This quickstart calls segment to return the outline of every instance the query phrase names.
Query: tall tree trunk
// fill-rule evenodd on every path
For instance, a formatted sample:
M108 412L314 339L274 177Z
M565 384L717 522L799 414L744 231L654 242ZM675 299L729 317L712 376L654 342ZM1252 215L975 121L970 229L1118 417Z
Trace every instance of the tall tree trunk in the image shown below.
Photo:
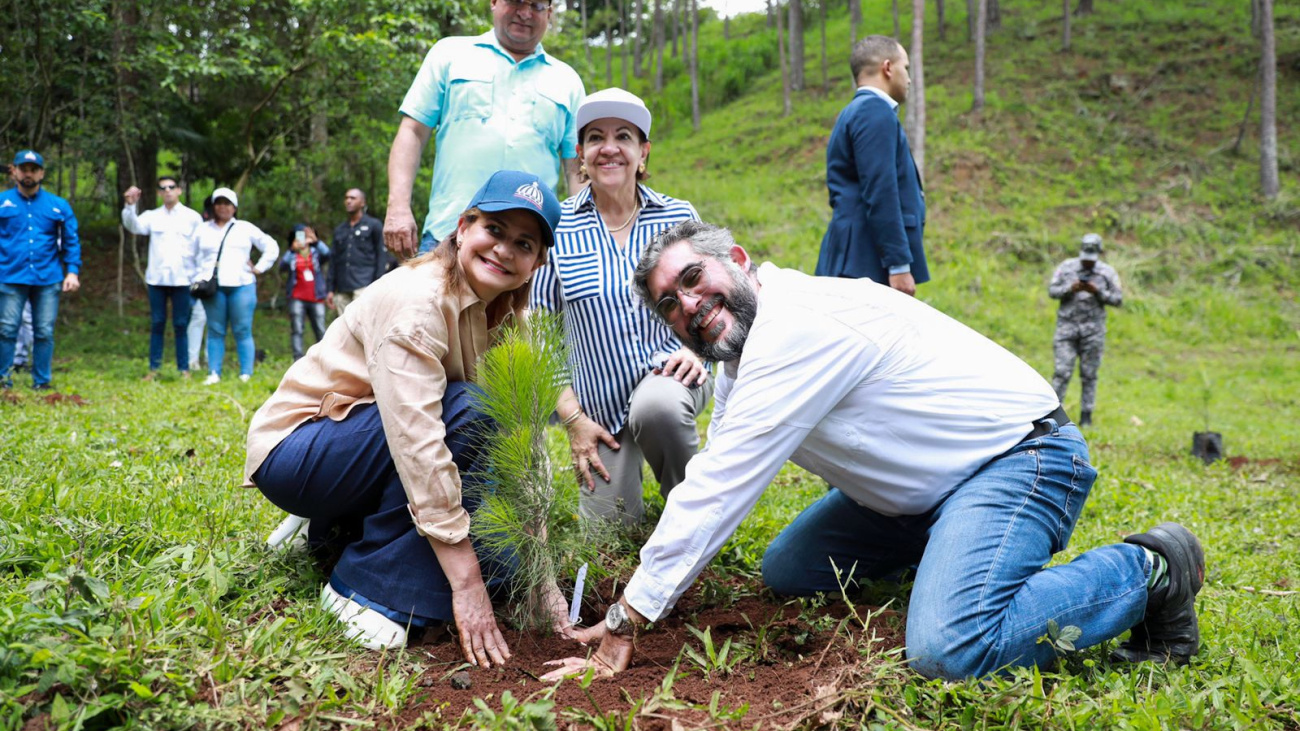
M975 35L975 29L978 12L976 6L977 0L966 0L967 38L967 42L973 42Z
M1094 13L1093 0L1079 0L1079 2L1075 14L1082 16Z
M985 23L986 32L991 29L997 29L1001 27L1001 23L1000 0L987 0L986 20Z
M654 30L655 50L657 59L655 67L654 90L658 92L663 90L663 75L665 40L665 33L663 11L663 0L655 0L654 13Z
M767 12L766 24L769 29L775 27L775 13L773 0L766 0L766 14Z
M1261 38L1260 16L1261 12L1260 7L1262 0L1251 0L1251 21L1250 28L1253 37L1257 39Z
M858 30L862 22L861 0L849 0L850 32L850 47L856 44L857 38Z
M778 3L776 10L776 24L779 60L782 82L783 108L783 116L788 117L792 111L789 66L786 51L786 37L781 9Z
M671 33L671 58L677 58L679 54L678 50L679 38L681 34L680 13L680 7L682 0L672 0L671 17L670 27Z
M901 42L901 34L899 13L898 0L892 0L893 37Z
M824 92L828 91L830 87L827 56L827 36L826 32L827 18L826 0L817 0L820 18L821 44L821 68L823 80L822 87Z
M644 0L635 0L633 7L634 17L633 73L636 78L643 78L643 50L645 46L643 39L643 28Z
M586 63L588 69L594 69L588 25L587 0L580 0L580 11L581 33Z
M1277 66L1274 24L1274 0L1260 0L1261 55L1261 178L1262 192L1266 198L1275 199L1279 193L1278 140L1277 131Z
M977 6L975 25L975 61L972 112L979 114L985 106L985 55L987 8L988 0L974 0Z
M911 36L910 65L911 85L908 92L906 113L907 133L914 160L920 177L924 180L926 106L925 101L924 65L923 60L924 0L913 0L913 14Z
M621 86L625 89L629 88L630 59L629 57L628 38L626 30L627 26L627 0L619 0L618 7L619 12L618 25L618 32L620 40L621 50L620 57L621 61L622 81Z
M789 11L788 16L789 34L790 78L792 90L803 90L805 86L804 61L805 56L802 0L790 0L788 5Z
M613 29L613 25L614 19L610 8L606 8L605 23L606 57L606 88L614 86L613 77L613 52L614 48Z
M693 131L699 132L701 125L701 118L699 96L699 42L698 38L699 20L698 0L689 0L690 8L691 45L690 58L692 120Z
M946 34L945 0L936 0L938 28L938 38L941 42L945 40Z
M1063 21L1062 52L1069 52L1071 47L1071 25L1070 0L1062 0L1063 8Z

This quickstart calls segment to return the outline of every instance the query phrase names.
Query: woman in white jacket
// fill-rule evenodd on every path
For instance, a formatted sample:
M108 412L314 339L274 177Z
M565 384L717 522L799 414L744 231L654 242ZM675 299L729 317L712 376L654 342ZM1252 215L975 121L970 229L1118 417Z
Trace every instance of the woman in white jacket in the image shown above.
M210 373L204 383L210 385L220 382L225 349L225 338L228 327L233 335L240 368L240 381L248 381L253 373L255 348L252 331L254 314L257 302L256 277L271 268L277 260L279 248L274 239L249 222L235 219L239 199L233 190L222 187L212 193L214 217L198 228L198 260L196 281L209 280L215 266L219 285L215 295L203 301L207 317L208 332L207 347ZM255 265L250 259L253 247L261 252Z

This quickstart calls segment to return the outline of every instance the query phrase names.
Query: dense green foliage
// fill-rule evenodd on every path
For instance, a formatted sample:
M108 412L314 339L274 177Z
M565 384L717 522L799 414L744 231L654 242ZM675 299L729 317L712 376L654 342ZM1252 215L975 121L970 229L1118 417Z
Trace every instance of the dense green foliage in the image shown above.
M1247 4L1220 0L1161 4L1098 2L1096 14L1074 19L1074 53L1059 54L1058 5L1002 0L1003 27L990 37L988 106L981 117L968 116L971 55L958 5L949 0L948 41L938 42L932 16L927 36L927 241L935 279L920 290L924 299L994 338L1047 373L1054 308L1046 293L1046 277L1086 230L1101 232L1126 288L1125 308L1113 312L1096 418L1088 436L1100 477L1063 560L1164 519L1183 521L1205 541L1210 571L1199 602L1205 649L1186 669L1112 666L1101 647L1067 655L1060 669L975 683L931 683L888 663L844 695L842 726L893 728L1300 728L1297 628L1300 624L1300 461L1300 302L1296 130L1281 125L1283 193L1275 203L1260 203L1253 126L1239 153L1231 150L1255 73ZM245 424L288 365L287 321L271 308L259 311L256 335L270 355L250 384L143 383L148 318L142 297L120 319L103 308L94 269L86 292L64 298L54 382L89 403L46 403L19 379L14 402L0 401L5 435L0 467L0 729L18 729L34 719L62 728L272 728L295 716L311 727L343 727L343 717L385 727L408 705L435 700L417 681L428 663L413 654L382 659L348 646L314 605L323 577L307 559L264 553L260 542L280 517L255 491L240 489ZM796 94L794 115L780 118L780 80L759 40L769 32L759 18L732 23L733 42L754 44L734 100L721 92L697 135L684 122L680 76L651 104L673 121L656 137L650 163L654 188L693 201L706 219L726 223L754 256L811 271L827 216L822 166L825 140L835 115L851 94L841 52L831 51L833 88ZM789 466L715 562L724 570L752 575L771 536L824 489L820 480ZM357 133L320 157L273 161L249 182L255 198L287 197L305 179L293 165L325 164L344 147L374 164L385 155L392 120L383 113L351 121ZM1300 10L1278 3L1280 119L1300 118ZM465 721L498 727L540 725L566 710L518 695ZM1193 430L1222 431L1231 461L1206 466L1187 455ZM606 571L625 574L634 564L635 535L603 551ZM865 32L890 32L888 2L864 2ZM718 23L701 27L702 58L728 58ZM828 28L832 49L847 47L848 22L839 9ZM404 55L387 92L399 95L419 58ZM905 603L898 588L876 586L863 601ZM819 36L808 24L810 80ZM719 722L750 726L721 709ZM730 62L706 68L716 80Z

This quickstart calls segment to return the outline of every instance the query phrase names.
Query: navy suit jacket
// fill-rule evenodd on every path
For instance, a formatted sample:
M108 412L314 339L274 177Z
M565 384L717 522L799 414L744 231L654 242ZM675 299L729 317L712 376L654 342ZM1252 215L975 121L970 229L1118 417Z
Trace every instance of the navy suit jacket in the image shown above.
M889 267L908 264L916 284L930 280L922 242L925 217L924 195L919 175L897 113L887 101L870 91L860 89L838 118L827 147L827 182L832 218L822 242L816 275L869 279L887 285Z

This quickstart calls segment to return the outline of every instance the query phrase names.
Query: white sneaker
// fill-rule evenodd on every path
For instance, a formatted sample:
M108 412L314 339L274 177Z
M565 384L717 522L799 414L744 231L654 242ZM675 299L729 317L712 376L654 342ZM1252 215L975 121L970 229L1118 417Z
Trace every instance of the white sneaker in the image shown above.
M271 550L283 549L292 551L303 550L307 548L307 535L311 519L293 515L288 515L266 539L266 544Z
M221 376L215 373L210 373L203 382L203 385L213 385L219 383L221 380Z
M380 650L400 648L406 644L407 633L404 627L377 612L341 595L327 582L322 590L321 599L322 608L337 617L345 626L345 636L372 650Z
M240 381L246 383L251 379L251 375L247 374L242 374L238 377Z

